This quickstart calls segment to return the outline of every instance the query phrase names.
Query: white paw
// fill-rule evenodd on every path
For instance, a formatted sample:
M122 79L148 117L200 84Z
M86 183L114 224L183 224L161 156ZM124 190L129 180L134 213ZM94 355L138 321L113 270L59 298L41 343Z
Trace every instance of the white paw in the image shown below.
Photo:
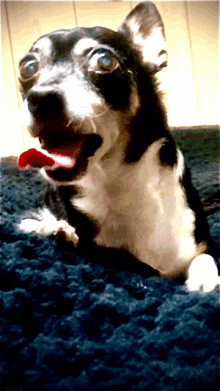
M186 282L187 289L190 291L201 291L205 293L209 292L213 290L218 286L220 287L220 277L218 274L218 270L214 260L211 256L206 254L202 254L197 257L192 261L190 266L188 270L188 278Z
M59 233L64 233L66 241L71 241L76 247L79 239L75 231L75 228L71 226L64 220L57 220L55 216L47 209L44 209L32 215L36 218L31 218L23 219L20 224L17 225L19 229L26 233L35 232L41 235L55 235Z
M40 221L35 219L23 219L19 225L18 223L18 228L22 231L26 233L35 232L40 234L44 234L44 227L45 229L43 222Z

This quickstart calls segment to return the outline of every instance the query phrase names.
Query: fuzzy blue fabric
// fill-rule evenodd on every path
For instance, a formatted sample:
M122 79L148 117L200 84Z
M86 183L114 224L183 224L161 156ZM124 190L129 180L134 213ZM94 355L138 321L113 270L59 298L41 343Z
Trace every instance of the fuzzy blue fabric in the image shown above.
M41 205L42 181L36 170L20 173L11 162L2 160L2 215L1 236L2 258L0 266L0 390L12 391L166 391L220 390L220 294L219 289L205 295L197 292L188 293L181 279L167 280L159 277L148 267L136 261L127 253L115 250L84 247L76 250L69 244L65 244L61 239L56 242L53 237L42 238L36 234L23 234L16 226L24 212L37 210ZM175 132L175 136L184 151L192 173L193 181L206 205L216 258L220 260L218 182L218 131L192 131L183 129Z

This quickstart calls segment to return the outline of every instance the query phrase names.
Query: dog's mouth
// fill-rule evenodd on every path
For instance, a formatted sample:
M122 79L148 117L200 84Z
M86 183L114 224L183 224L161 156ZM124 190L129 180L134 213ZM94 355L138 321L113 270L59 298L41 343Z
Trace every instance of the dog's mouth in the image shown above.
M94 134L80 135L82 134L76 134L68 137L66 137L61 140L50 141L47 139L40 138L41 148L31 148L23 152L18 159L18 167L21 169L27 169L31 167L40 168L44 168L48 176L57 181L68 181L83 174L85 172L88 165L88 159L95 154L96 150L101 146L102 142L101 136Z

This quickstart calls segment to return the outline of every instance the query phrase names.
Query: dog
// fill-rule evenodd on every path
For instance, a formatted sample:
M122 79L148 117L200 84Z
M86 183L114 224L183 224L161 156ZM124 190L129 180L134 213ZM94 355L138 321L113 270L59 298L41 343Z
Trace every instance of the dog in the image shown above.
M38 215L21 221L19 228L28 233L33 231L43 235L64 233L67 241L72 241L76 247L82 241L92 241L98 245L128 250L140 261L149 265L165 277L185 276L188 291L211 292L220 282L216 265L210 249L211 242L208 225L198 195L191 182L189 170L185 167L183 155L176 145L169 131L166 114L157 80L157 73L167 65L168 58L163 21L155 5L150 2L142 2L131 11L117 31L99 27L55 31L39 38L20 62L20 89L24 102L24 108L29 133L40 140L41 148L24 151L18 159L19 168L38 167L47 181L46 203L51 207L39 211Z

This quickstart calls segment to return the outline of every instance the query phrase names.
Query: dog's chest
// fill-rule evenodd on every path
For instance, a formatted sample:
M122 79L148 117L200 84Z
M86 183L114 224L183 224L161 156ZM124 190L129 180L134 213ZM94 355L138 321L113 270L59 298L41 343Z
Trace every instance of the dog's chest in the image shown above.
M161 142L155 142L148 150L138 164L120 167L117 174L112 180L100 167L96 167L96 172L83 179L81 184L84 188L85 196L73 202L76 207L91 218L98 222L100 229L98 234L95 238L95 242L100 245L127 249L142 261L147 263L157 269L163 270L164 260L170 259L164 272L169 274L176 265L177 261L188 262L195 251L194 233L194 213L187 205L185 195L179 180L183 170L183 159L180 151L178 162L174 168L161 166L158 161L158 152Z

